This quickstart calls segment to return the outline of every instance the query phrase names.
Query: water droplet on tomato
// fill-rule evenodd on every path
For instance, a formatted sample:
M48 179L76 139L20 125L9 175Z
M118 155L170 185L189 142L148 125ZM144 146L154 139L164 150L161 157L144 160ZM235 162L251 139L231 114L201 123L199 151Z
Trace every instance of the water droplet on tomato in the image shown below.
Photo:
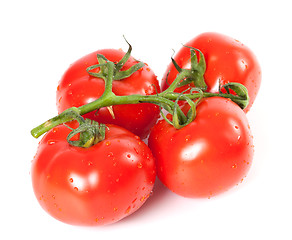
M70 177L69 182L73 183L73 178L71 178Z
M234 169L238 168L237 167L237 164L235 164L231 167Z
M48 145L52 145L56 143L55 142L54 140L48 140L47 143Z
M109 157L113 157L113 153L111 152L109 152L107 156Z
M130 212L131 208L131 206L130 206L126 209L125 214L128 214Z
M74 190L78 191L79 189L76 187L74 187Z
M191 136L189 135L188 134L185 138L185 142L188 142L190 140Z
M138 154L139 154L138 150L135 148L134 147L134 151Z
M137 166L140 170L143 166L143 165L140 161L137 165Z
M146 197L144 196L143 195L140 199L141 202L145 201Z
M131 158L131 154L127 154L127 158Z

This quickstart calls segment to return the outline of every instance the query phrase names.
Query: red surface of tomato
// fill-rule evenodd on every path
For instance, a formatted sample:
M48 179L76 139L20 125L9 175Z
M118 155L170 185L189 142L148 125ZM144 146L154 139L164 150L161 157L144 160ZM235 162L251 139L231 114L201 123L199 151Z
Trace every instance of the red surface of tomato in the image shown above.
M93 77L87 73L86 68L93 65L98 64L98 62L96 54L102 54L109 60L113 62L117 62L122 59L125 53L121 50L106 49L104 50L100 50L87 55L73 63L64 74L57 89L57 108L59 113L71 107L78 107L93 101L100 97L104 91L104 80L99 78ZM114 118L106 107L84 115L85 118L89 118L100 123L109 123L121 126L129 130L142 138L145 138L149 132L151 127L155 124L159 116L160 111L156 105L148 103L141 104L121 105L113 105ZM146 64L145 66L127 78L120 80L114 80L112 89L115 94L120 96L134 94L151 95L160 92L160 87L156 77L151 69ZM138 62L132 57L130 57L121 70L125 70L136 64Z
M152 151L156 161L157 174L160 180L171 190L176 193L185 197L209 197L227 190L239 183L246 175L251 165L253 156L253 146L251 133L245 113L231 100L218 97L213 97L202 101L197 108L197 117L192 123L178 130L164 120L160 120L151 131L149 138L149 146Z
M107 129L105 139L92 147L86 149L69 145L66 138L70 130L66 127L62 125L51 130L44 136L39 145L37 153L33 161L31 173L34 192L40 204L50 215L59 220L66 223L76 225L102 225L115 222L129 215L137 210L145 202L152 190L156 176L154 160L151 151L142 140L127 130L117 126L112 125L108 125L109 129Z
M214 92L218 92L219 84L223 85L229 82L237 82L243 84L248 90L250 99L250 103L244 111L248 112L252 105L256 97L260 87L261 81L261 68L255 56L248 47L244 45L239 41L225 35L210 32L199 35L184 45L199 49L204 55L206 63L206 71L204 75L205 81L208 87L207 91ZM177 53L174 58L175 60L181 68L190 68L190 48L182 47ZM175 79L178 72L172 63L168 67L166 71L161 84L162 90L165 90L168 86L167 82L170 84ZM178 89L179 93L188 87L185 86ZM169 74L166 83L166 77L169 72Z

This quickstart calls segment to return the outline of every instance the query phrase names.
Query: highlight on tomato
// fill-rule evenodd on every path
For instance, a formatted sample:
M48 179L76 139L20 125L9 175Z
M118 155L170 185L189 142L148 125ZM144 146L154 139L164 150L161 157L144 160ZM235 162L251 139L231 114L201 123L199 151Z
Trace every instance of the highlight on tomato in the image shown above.
M115 63L122 63L117 66L120 70L125 72L135 65L140 62L120 49L103 49L91 53L83 57L76 61L66 70L59 83L56 96L57 102L57 108L59 113L71 107L79 107L89 103L101 97L105 89L105 82L103 78L94 76L86 69L92 66L103 63L104 58ZM142 138L146 138L151 128L156 122L159 117L159 106L149 103L143 103L141 104L127 104L104 107L93 111L84 115L84 117L94 120L100 123L108 123L122 126ZM116 95L120 96L136 94L147 95L152 95L160 92L160 88L158 80L154 73L147 64L143 66L129 76L118 79L114 79L112 85L112 92ZM103 67L96 67L95 73L101 72ZM107 74L106 69L103 73ZM131 45L129 51L131 53Z
M103 140L87 148L70 145L67 141L67 136L71 130L67 127L63 125L58 126L50 130L41 140L36 154L33 161L31 171L33 188L37 199L43 209L47 211L53 217L65 223L76 225L92 226L109 224L120 220L128 216L133 213L143 205L151 193L154 183L156 177L154 159L150 150L146 144L138 137L124 128L114 125L108 124L105 129L105 135ZM74 142L79 137L73 136L70 141Z
M162 183L172 191L177 194L186 197L210 197L226 191L233 187L244 179L248 172L252 163L254 149L251 132L245 113L233 102L229 99L218 97L212 97L201 101L197 107L197 111L195 120L181 129L177 129L170 124L165 119L159 121L153 128L149 137L149 146L156 160L157 174Z
M199 35L188 42L177 52L173 58L179 67L183 69L187 69L191 68L191 55L189 47L192 47L200 50L204 58L205 65L196 71L196 74L201 75L204 79L207 88L206 90L210 92L218 92L219 87L231 82L237 82L243 84L248 90L250 100L248 105L243 111L248 112L253 104L258 93L261 83L261 67L254 53L245 45L239 41L223 34L212 32L207 32ZM178 73L176 66L171 62L166 70L161 83L162 90L167 89L169 85L174 81ZM200 87L195 85L191 78L188 84L176 89L177 92L182 92L190 87ZM197 51L197 55L200 60L200 55Z

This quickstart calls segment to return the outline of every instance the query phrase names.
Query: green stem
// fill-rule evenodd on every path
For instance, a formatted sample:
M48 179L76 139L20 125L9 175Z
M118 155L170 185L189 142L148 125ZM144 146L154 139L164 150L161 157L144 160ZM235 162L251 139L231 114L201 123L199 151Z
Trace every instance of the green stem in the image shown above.
M172 111L175 106L175 102L172 101L178 99L178 95L177 93L165 91L156 95L137 95L139 94L124 96L118 96L114 95L110 90L109 92L105 93L97 100L82 106L78 108L73 107L66 110L62 113L55 117L45 122L32 130L31 133L33 137L37 138L54 127L61 124L74 120L71 114L72 110L81 115L85 114L100 108L109 106L118 105L128 104L151 103L167 108L164 106L168 106L167 110ZM205 98L217 96L221 97L228 98L236 102L242 100L242 98L231 94L215 93L203 92L203 98ZM179 100L185 100L185 96L186 97L193 100L198 98L202 95L199 93L195 93L191 94L184 94L184 96L179 97ZM179 110L179 115L182 120L185 120L185 115Z
M180 82L182 80L188 76L188 71L186 71L182 70L180 74L178 74L176 78L171 84L164 92L165 93L173 92L176 88Z
M184 124L189 122L189 118L182 111L177 104L177 100L183 100L188 102L192 100L217 96L227 98L229 98L236 103L242 108L246 107L248 103L248 95L247 90L244 86L237 83L230 83L223 86L226 90L227 94L222 93L220 88L220 93L210 93L201 91L197 93L180 94L174 92L181 82L183 80L193 75L192 71L184 69L180 69L180 72L170 86L164 92L154 95L142 95L136 94L132 95L120 96L115 95L112 90L112 84L114 80L119 80L129 76L143 66L143 63L138 63L125 71L119 71L120 69L128 58L131 51L131 46L130 46L127 54L117 65L101 56L98 57L102 63L90 67L86 69L90 75L103 78L105 82L105 90L101 97L94 101L78 108L74 107L68 109L56 116L48 120L30 131L33 137L37 138L54 127L73 120L81 121L81 115L97 110L103 107L107 107L115 105L149 103L156 104L170 113L175 116L177 125L183 126ZM197 59L193 60L194 69L200 72L198 66L204 68L200 62L196 63ZM102 73L94 73L89 71L93 69L99 67L103 69ZM229 89L236 91L237 95L230 94Z

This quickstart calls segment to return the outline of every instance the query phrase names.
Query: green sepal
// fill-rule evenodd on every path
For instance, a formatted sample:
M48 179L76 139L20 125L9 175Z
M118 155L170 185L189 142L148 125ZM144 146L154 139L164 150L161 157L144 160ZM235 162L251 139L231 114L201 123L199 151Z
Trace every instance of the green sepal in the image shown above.
M198 49L192 47L186 46L183 47L190 48L191 59L190 57L191 67L190 69L181 69L180 73L184 71L188 73L186 75L187 77L185 79L178 84L178 87L184 86L193 83L196 88L199 88L203 90L203 91L207 89L207 86L204 79L204 74L206 70L206 64L204 56L202 52ZM198 60L196 52L198 52L200 56L200 59ZM176 62L173 59L172 62Z
M101 141L105 139L105 133L106 125L93 121L89 119L87 119L82 123L80 124L78 128L72 130L67 137L67 140L70 145L77 147L88 148L96 144ZM76 135L76 134L80 134L79 139L74 141L71 140L72 137Z
M219 86L219 91L222 95L223 94L222 89L225 89L228 95L229 94L234 95L234 92L236 95L234 96L238 96L238 98L232 97L231 100L237 104L243 109L244 109L248 106L249 102L249 97L247 88L243 85L239 83L235 82L230 82L220 87ZM233 92L229 91L232 90Z
M132 47L126 39L125 40L129 46L128 50L123 57L118 63L114 63L113 76L113 80L121 80L131 76L134 73L146 65L143 63L138 61L138 63L130 67L129 69L121 71L121 70L124 65L129 59L131 55ZM106 57L100 54L97 54L97 57L99 64L96 64L89 67L86 70L90 76L101 78L105 80L107 79L108 71L108 67L107 63L110 62ZM96 73L90 71L97 68L100 68L100 72Z

